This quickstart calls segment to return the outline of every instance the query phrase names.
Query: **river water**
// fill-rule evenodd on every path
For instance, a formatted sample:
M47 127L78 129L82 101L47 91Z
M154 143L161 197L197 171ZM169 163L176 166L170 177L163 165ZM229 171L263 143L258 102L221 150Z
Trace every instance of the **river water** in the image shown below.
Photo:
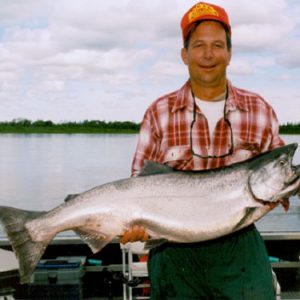
M103 183L130 176L130 167L138 135L80 134L33 134L29 135L11 134L0 134L0 204L38 210L49 209L61 203L67 194L78 193Z

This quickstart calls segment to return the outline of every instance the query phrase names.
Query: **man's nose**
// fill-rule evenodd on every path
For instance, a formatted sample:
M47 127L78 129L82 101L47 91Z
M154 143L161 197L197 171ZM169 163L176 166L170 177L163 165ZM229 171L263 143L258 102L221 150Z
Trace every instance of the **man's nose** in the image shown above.
M206 46L204 49L204 57L207 59L209 59L213 57L214 56L213 49L211 46Z

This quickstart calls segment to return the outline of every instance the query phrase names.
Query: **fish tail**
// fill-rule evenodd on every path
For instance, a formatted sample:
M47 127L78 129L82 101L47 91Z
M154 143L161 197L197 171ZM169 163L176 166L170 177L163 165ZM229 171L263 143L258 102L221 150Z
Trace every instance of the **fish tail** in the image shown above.
M43 254L49 242L37 242L32 240L30 233L25 226L27 222L36 218L44 214L46 212L29 211L8 207L0 206L0 220L6 232L19 263L19 267L20 281L22 284L30 282L31 276L35 268Z

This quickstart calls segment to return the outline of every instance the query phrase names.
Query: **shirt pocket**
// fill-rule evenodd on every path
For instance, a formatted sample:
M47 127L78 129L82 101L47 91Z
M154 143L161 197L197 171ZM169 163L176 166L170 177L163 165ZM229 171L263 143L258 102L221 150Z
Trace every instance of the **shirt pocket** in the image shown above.
M235 163L249 159L261 153L261 148L260 144L256 141L249 141L237 140L239 141L234 141L233 154L227 157L226 165L232 164Z
M171 167L177 169L183 169L185 165L189 163L190 162L192 158L192 154L189 145L185 146L173 146L168 148L164 151L161 159L162 163L166 164Z

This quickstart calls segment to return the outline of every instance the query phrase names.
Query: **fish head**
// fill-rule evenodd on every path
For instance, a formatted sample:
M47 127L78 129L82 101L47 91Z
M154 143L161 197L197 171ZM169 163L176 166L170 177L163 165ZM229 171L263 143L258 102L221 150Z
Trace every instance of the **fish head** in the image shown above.
M266 203L282 201L299 192L300 184L300 165L296 166L292 164L294 154L297 148L297 143L293 143L282 147L277 148L269 152L264 153L257 158L251 161L250 166L251 171L248 180L248 187L254 199L261 202Z

